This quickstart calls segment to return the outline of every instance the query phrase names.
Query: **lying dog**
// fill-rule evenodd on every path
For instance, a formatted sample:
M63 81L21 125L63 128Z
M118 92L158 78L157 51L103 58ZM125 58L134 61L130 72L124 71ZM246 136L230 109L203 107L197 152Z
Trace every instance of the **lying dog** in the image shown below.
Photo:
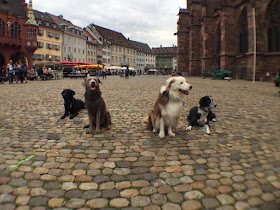
M210 135L209 121L216 121L216 115L210 110L215 107L216 107L216 103L215 105L211 96L205 96L201 98L198 105L190 110L188 118L189 124L187 128L186 127L186 131L190 131L191 130L193 126L203 126L207 134Z
M75 94L76 93L72 90L70 89L64 89L61 93L62 96L64 100L64 104L65 112L61 119L64 119L69 113L71 114L70 119L72 119L77 116L80 109L85 109L85 104L82 100L76 99L73 97Z
M192 87L191 85L187 83L185 78L180 76L176 76L170 78L166 81L167 85L161 87L160 92L151 112L149 114L148 118L147 129L151 130L156 133L159 129L159 137L164 139L166 128L169 136L175 136L174 132L178 122L180 113L185 103L183 99L183 96L188 94Z
M92 134L99 134L100 132L100 127L103 127L108 129L109 131L111 124L111 117L109 112L107 111L105 103L101 95L101 92L99 87L100 81L98 78L91 77L89 74L85 79L83 84L85 87L85 101L86 107L88 111L89 121L89 125L84 127L89 127L89 129L87 133ZM95 128L95 133L94 130L94 126Z

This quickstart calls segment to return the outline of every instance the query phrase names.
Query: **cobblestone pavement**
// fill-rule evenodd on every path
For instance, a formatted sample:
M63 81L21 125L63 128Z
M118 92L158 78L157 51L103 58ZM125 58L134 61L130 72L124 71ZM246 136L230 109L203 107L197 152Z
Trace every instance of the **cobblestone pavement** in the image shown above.
M19 210L64 209L91 209L95 208L118 209L172 210L213 209L223 210L239 209L254 209L272 210L280 209L280 140L279 135L280 103L279 90L271 83L240 81L222 81L198 78L188 78L188 82L193 85L193 90L185 99L187 105L183 110L175 137L167 137L163 139L145 129L142 119L152 107L161 86L165 84L166 76L143 76L125 79L113 75L102 81L101 89L108 108L111 113L113 125L111 131L104 131L99 135L88 135L83 127L87 122L87 114L85 109L73 120L60 118L63 113L63 101L60 93L65 88L70 88L76 91L76 98L83 99L84 88L81 84L82 79L71 79L30 82L26 84L0 85L0 210L15 209ZM218 121L211 123L211 136L206 135L201 127L188 133L184 131L187 125L186 119L189 109L198 103L199 98L210 93L218 105L215 111Z

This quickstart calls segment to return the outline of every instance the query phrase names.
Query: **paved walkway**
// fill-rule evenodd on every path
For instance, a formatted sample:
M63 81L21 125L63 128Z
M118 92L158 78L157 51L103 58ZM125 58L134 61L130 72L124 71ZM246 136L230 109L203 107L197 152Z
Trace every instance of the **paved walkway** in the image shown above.
M26 84L0 85L0 209L34 210L49 209L91 209L95 208L118 209L172 210L211 209L227 210L236 209L256 209L273 210L280 209L280 99L277 88L271 83L240 81L221 81L197 78L188 78L189 83L193 84L193 89L185 101L187 105L182 114L175 137L168 137L161 139L154 134L146 130L141 120L152 107L161 85L165 84L166 76L143 76L125 79L113 75L102 81L101 89L108 108L111 112L113 125L111 130L95 136L88 135L82 126L88 122L85 109L73 120L60 118L63 113L63 101L60 93L65 88L70 88L76 91L76 98L83 99L82 79L71 79L30 82ZM217 123L211 123L211 136L205 135L202 129L198 128L186 134L186 118L190 107L196 105L201 97L210 93L218 105L215 111L217 115Z

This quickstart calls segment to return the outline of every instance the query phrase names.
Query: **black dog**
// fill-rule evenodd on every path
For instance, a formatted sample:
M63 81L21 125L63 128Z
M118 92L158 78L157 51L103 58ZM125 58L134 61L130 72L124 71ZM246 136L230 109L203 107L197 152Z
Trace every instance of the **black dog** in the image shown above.
M85 109L85 104L82 100L76 99L73 97L75 94L75 92L73 90L69 89L64 89L61 93L64 99L64 104L65 112L61 119L64 119L69 113L71 114L70 119L72 119L78 115L78 111L81 109Z
M209 121L216 121L216 115L210 110L218 105L214 104L213 100L211 96L205 96L201 98L198 105L190 110L188 118L189 124L187 128L186 127L186 131L190 131L191 130L193 126L200 126L204 127L205 131L209 136L210 134Z

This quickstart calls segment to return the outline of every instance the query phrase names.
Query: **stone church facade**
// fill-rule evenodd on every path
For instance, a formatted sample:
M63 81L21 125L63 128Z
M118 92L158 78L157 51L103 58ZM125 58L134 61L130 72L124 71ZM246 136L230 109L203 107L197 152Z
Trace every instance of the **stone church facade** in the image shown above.
M250 80L254 79L264 81L264 80L271 81L278 71L280 73L280 0L198 0L187 0L187 9L180 9L177 27L177 41L178 49L177 54L178 70L186 75L197 76L209 75L211 70L222 69L231 70L235 78L245 79Z

